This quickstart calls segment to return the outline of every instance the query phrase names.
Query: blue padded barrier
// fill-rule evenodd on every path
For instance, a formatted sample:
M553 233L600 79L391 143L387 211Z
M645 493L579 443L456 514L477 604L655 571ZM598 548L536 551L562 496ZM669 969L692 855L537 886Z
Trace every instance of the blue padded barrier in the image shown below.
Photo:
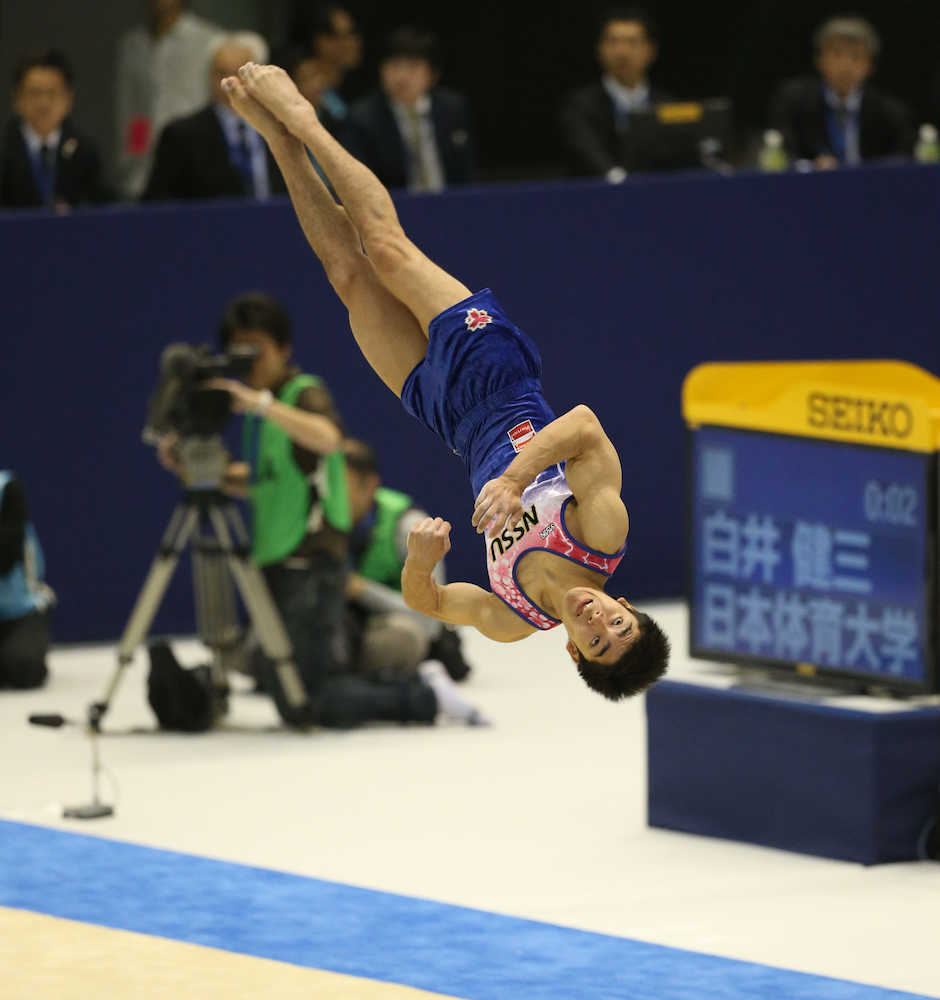
M469 189L437 196L402 196L397 200L404 226L429 255L474 289L490 285L519 325L534 336L544 356L546 392L556 411L588 401L621 451L632 529L627 555L612 584L633 599L682 593L684 435L679 410L680 381L693 364L708 360L897 356L938 372L936 235L940 230L940 168L911 166L862 169L822 175L638 178L616 188L595 182ZM223 303L237 292L260 287L283 299L295 318L295 355L306 368L326 377L352 432L370 439L379 450L387 483L413 492L432 513L445 514L455 525L448 575L485 583L482 544L468 525L473 501L459 461L405 414L354 349L345 315L304 241L289 204L226 204L102 209L56 219L17 214L0 217L5 303L0 465L13 466L25 479L47 558L49 580L61 596L54 633L59 640L105 639L121 632L177 493L138 438L161 347L170 340L210 341ZM172 586L156 627L186 632L193 628L189 584Z

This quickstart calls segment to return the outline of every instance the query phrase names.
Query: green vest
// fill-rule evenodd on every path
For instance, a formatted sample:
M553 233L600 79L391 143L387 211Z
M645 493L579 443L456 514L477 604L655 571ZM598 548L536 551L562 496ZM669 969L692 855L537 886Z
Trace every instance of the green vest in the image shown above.
M351 523L346 487L344 458L341 450L321 457L316 473L309 480L295 463L292 442L288 434L271 421L247 413L243 429L243 455L252 465L251 499L253 508L253 558L260 565L275 563L290 555L309 531L318 532L324 521L339 531L349 531ZM302 373L289 380L277 394L278 401L292 407L304 388L320 384L320 379ZM257 439L257 453L252 457L251 445Z
M375 493L376 517L368 546L360 559L357 571L362 576L400 591L403 563L400 557L396 540L398 520L413 504L412 499L404 494L380 486Z

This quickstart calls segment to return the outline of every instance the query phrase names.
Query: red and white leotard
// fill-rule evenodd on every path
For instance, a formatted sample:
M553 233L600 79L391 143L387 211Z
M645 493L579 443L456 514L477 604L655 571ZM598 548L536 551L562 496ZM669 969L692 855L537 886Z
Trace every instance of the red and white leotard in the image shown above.
M522 555L534 550L545 550L610 577L623 558L625 545L617 553L607 554L589 548L571 536L565 524L565 508L573 496L561 466L553 466L542 473L522 494L523 517L516 525L486 539L488 572L491 590L514 611L535 628L547 630L561 623L535 605L524 592L517 581L516 568Z

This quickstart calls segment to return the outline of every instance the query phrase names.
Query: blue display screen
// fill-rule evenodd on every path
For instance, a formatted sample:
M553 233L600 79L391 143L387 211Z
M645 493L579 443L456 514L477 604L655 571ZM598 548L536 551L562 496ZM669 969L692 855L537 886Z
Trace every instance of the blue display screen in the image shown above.
M735 430L705 427L692 433L692 651L719 658L723 654L789 663L811 663L818 667L908 685L927 685L931 679L927 625L928 579L929 455Z

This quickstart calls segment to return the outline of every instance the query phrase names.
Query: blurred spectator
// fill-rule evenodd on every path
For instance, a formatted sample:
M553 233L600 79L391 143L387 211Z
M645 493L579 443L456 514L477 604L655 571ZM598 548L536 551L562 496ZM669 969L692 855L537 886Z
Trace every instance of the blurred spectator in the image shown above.
M116 93L118 140L118 159L121 190L125 197L135 199L141 195L150 172L154 146L163 127L171 120L191 113L205 104L209 96L208 73L210 43L223 29L185 10L185 0L148 0L149 19L147 24L132 30L119 42Z
M239 67L248 61L267 62L267 45L260 36L249 31L220 36L211 43L210 80L211 102L195 113L168 123L159 137L152 172L143 196L143 200L204 199L219 197L247 197L260 199L287 191L284 182L264 139L229 107L221 82L224 77L236 74Z
M614 182L622 180L633 166L636 151L629 135L630 113L670 100L667 95L649 83L647 74L658 53L657 29L650 16L638 7L622 7L609 10L601 20L597 44L597 57L603 73L601 80L570 94L563 104L560 117L561 135L570 173L577 176L604 176Z
M354 663L360 671L370 672L388 670L413 673L430 659L440 661L453 680L463 680L471 670L462 657L459 635L455 630L408 607L401 594L401 575L407 555L408 535L412 526L427 516L408 495L382 486L374 450L362 441L348 439L344 444L349 502L353 526L350 537L350 573L346 584ZM436 565L433 575L439 586L445 582L443 560Z
M76 128L70 117L74 100L72 68L64 54L55 49L25 57L19 64L14 74L13 105L15 116L7 127L0 156L0 206L21 208L46 206L61 211L82 203L107 201L113 196L105 183L99 154L93 142Z
M407 187L414 191L439 191L447 186L471 181L474 173L474 153L467 102L461 95L437 85L439 74L438 40L431 32L402 27L388 37L379 67L381 89L353 105L348 116L344 142L350 152L373 170L384 185L393 188Z
M290 42L312 54L318 61L319 67L325 78L321 100L333 120L339 122L345 120L348 112L347 104L340 91L347 74L358 68L362 60L362 40L352 13L341 5L325 3L312 3L308 0L298 0L290 32Z
M332 76L329 65L305 48L295 45L291 45L279 51L274 61L289 74L300 92L314 107L321 122L333 136L338 136L341 128L341 122L331 111L326 97Z
M771 103L770 124L783 135L785 148L791 159L813 161L817 167L824 169L880 158L911 155L913 136L908 111L900 102L870 86L867 81L873 71L880 48L879 37L870 23L859 17L833 17L818 28L813 37L816 67L820 75L793 79L782 84Z
M29 518L25 494L22 485L9 470L1 470L0 475L0 688L33 688L43 685L48 675L45 659L49 645L48 626L48 610L54 602L54 594L42 580L44 569L42 549Z

